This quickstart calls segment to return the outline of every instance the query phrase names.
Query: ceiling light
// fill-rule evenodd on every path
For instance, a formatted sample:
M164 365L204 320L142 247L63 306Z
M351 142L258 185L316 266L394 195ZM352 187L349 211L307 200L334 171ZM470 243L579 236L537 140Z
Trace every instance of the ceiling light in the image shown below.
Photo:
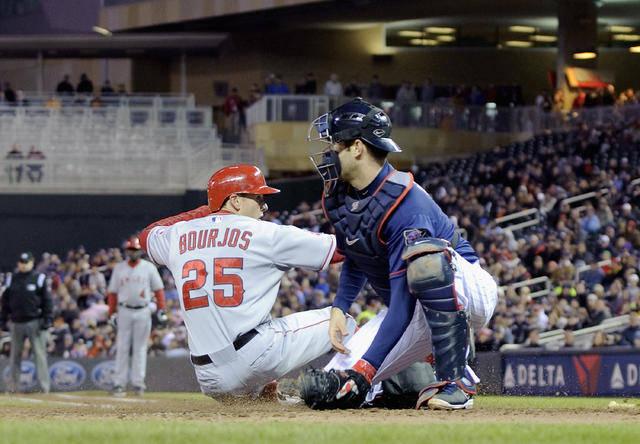
M505 45L511 47L529 47L533 46L533 43L529 41L510 40L505 42Z
M634 32L634 28L630 26L623 26L613 25L608 27L608 31L615 33L630 33Z
M597 57L596 53L592 51L585 51L583 52L577 52L573 54L573 59L584 60L593 59Z
M612 34L612 39L618 41L640 41L640 34L614 34L613 36Z
M536 30L536 28L531 26L513 25L514 26L509 26L508 30L512 32L525 33L534 33Z
M104 36L111 36L112 34L112 32L105 28L98 26L93 26L92 29L95 32Z
M410 38L409 43L413 45L430 46L434 46L438 44L438 42L434 39L411 39Z
M424 28L428 33L439 34L452 34L456 32L456 29L451 27L442 27L433 26L429 27Z
M530 40L538 42L554 42L558 41L556 36L548 35L530 35Z
M421 37L423 36L423 32L414 30L402 30L398 32L398 36L403 37Z
M633 53L640 53L640 46L633 46L629 48L629 51Z
M439 41L442 42L451 42L456 40L455 36L449 35L439 35L435 38Z

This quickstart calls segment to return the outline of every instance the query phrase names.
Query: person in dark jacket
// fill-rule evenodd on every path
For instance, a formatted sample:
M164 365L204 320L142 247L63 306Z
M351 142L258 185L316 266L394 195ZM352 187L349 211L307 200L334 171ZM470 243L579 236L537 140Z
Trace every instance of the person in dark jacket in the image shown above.
M11 321L10 329L11 339L10 366L11 366L7 388L7 392L14 393L19 392L21 361L23 352L24 340L28 336L34 355L37 375L42 393L48 393L50 389L50 379L48 371L46 348L47 331L52 325L52 300L47 287L45 274L39 273L34 270L34 262L33 255L29 252L24 252L19 256L18 265L18 272L9 278L6 289L2 296L0 316L0 330L7 330L8 321Z

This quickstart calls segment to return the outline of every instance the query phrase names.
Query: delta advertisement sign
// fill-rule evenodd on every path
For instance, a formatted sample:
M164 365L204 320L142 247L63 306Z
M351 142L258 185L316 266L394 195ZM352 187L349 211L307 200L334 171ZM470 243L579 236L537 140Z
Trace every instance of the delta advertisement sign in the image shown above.
M503 354L503 393L509 395L574 396L640 396L640 353L620 353L618 354L576 354L572 355L556 354L525 355L519 354Z

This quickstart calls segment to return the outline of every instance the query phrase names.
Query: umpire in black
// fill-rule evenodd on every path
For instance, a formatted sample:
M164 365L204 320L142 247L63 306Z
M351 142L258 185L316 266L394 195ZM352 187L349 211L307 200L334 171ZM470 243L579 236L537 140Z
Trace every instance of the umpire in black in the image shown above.
M11 393L18 393L20 386L21 361L24 345L24 339L28 336L35 359L36 370L42 393L48 393L50 389L50 380L46 353L47 331L52 325L52 300L47 287L46 276L33 270L34 264L33 255L29 252L24 252L19 256L17 273L10 277L6 284L6 289L2 296L1 302L2 306L0 313L0 330L7 330L7 323L10 319L11 350L10 357L11 367L7 389Z

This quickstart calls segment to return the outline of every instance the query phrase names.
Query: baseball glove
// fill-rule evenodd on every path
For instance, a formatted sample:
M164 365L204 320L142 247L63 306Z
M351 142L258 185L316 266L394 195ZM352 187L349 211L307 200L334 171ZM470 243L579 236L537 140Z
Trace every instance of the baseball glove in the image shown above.
M346 370L331 370L327 372L322 370L310 370L302 375L299 383L300 389L300 396L310 408L318 410L359 408L364 401L367 393L371 386L363 374L351 369Z

